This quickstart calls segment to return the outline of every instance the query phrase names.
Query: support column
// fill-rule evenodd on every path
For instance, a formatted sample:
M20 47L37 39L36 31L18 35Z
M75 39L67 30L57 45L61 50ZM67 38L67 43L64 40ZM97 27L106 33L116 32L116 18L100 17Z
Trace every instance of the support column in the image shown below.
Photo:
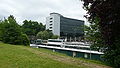
M71 41L71 36L70 38L70 43Z

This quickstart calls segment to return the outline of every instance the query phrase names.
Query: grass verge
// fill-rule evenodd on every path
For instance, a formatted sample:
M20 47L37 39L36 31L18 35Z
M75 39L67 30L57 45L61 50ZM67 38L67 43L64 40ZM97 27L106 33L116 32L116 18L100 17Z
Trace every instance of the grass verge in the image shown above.
M41 49L32 48L24 46L18 45L12 45L8 44L0 43L0 68L104 68L102 67L107 68L111 68L105 65L99 64L83 59L78 58L74 58L67 56L64 54L59 53L55 52L53 52L50 50L39 48Z

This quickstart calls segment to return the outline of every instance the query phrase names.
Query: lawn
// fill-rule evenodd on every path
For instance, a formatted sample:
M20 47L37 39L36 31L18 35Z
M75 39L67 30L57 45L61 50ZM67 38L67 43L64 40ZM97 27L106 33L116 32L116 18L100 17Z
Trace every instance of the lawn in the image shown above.
M0 68L104 68L102 67L107 68L111 68L108 66L104 65L99 62L96 63L95 61L95 63L92 61L87 60L78 58L73 58L60 53L53 52L50 50L39 48L40 49L35 48L31 48L28 46L16 45L12 45L8 44L0 43Z

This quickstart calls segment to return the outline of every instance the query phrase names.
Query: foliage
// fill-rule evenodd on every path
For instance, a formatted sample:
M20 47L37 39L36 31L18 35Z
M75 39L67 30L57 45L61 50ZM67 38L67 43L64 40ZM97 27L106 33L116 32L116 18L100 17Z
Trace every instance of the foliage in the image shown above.
M120 53L120 43L119 45L120 37L120 31L119 33L120 27L119 28L120 24L120 8L119 4L120 6L120 1L118 0L81 0L84 1L84 9L88 11L88 15L86 15L86 16L91 23L95 21L93 20L95 20L97 16L99 19L99 23L97 24L101 27L99 28L101 33L102 39L104 42L103 46L104 44L106 48L105 51L105 60L109 63L116 68L119 68L120 62L119 58L120 56L119 57Z
M21 38L20 40L21 32L20 28L16 22L16 21L12 15L7 18L9 19L4 19L6 20L2 21L1 26L3 27L0 27L1 29L2 34L1 32L2 41L5 43L14 44L21 44Z
M21 37L22 36L22 32L20 27L17 23L14 17L14 16L11 15L7 18L9 19L6 19L0 23L0 27L1 25L0 29L0 33L1 41L5 42L3 43L16 44L21 44L19 45L24 44L22 41L22 40L26 40Z
M26 20L22 22L25 24L22 25L23 31L23 32L29 36L34 35L34 36L40 31L44 31L45 30L45 26L41 23L36 22L38 21L33 21L29 20L31 21Z
M52 39L56 39L60 37L58 35L54 35L50 38Z
M46 31L42 31L38 32L37 37L39 39L47 40L48 39L56 39L60 36L54 35L53 34L51 31L47 30Z
M2 21L0 21L0 41L2 41Z
M47 31L40 31L39 33L38 31L37 38L41 39L46 40L48 39L50 35L49 34Z
M30 42L28 36L26 34L22 34L21 39L22 37L22 45L26 45L24 46L30 45Z
M101 31L100 33L98 22L99 24L99 19L97 17L92 23L91 22L89 26L85 25L85 40L91 43L91 46L92 50L97 50L98 51L103 50L104 47L103 46L104 41L102 40Z
M101 64L100 62L88 60L87 59L75 58L70 57L60 53L54 52L51 50L39 48L35 49L37 48L33 48L22 46L17 46L8 44L0 43L0 68L97 68L96 67L97 66L101 68L104 66L104 68L109 68L106 66ZM66 60L67 58L67 61L62 61L65 60ZM74 62L77 61L79 62ZM89 66L88 64L89 62ZM95 65L95 67L93 66Z
M49 39L51 36L52 35L54 35L50 32L46 31L41 31L37 34L37 38L45 40Z

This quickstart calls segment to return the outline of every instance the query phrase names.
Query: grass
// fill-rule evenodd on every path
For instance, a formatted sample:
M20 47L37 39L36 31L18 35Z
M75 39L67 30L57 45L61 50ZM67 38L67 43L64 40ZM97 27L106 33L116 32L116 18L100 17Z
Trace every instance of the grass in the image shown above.
M106 68L110 68L110 67L100 64L95 63L91 61L88 61L83 59L73 58L60 53L53 52L50 50L39 48L40 49L32 48L28 47L19 45L12 45L8 44L0 43L0 68L102 68L102 67ZM93 67L93 66L97 66L98 67Z

